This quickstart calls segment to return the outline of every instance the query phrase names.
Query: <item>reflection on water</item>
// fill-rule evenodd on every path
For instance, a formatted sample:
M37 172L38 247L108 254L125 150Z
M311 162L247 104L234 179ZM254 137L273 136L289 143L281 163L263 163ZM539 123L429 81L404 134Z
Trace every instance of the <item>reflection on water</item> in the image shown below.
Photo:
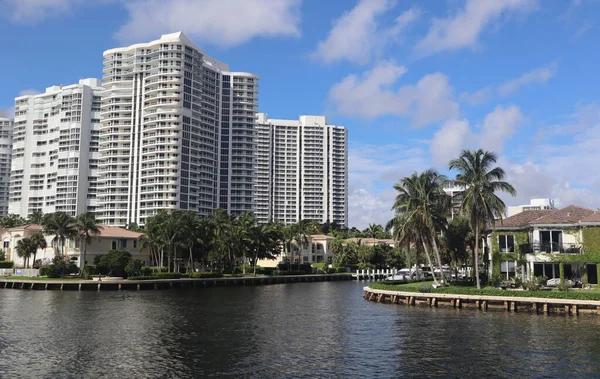
M600 319L593 316L569 317L440 308L436 309L378 304L362 299L362 282L321 282L283 285L130 292L76 292L0 290L0 377L89 378L103 377L170 378L198 377L275 378L304 377L344 378L353 377L481 377L591 377L600 374Z

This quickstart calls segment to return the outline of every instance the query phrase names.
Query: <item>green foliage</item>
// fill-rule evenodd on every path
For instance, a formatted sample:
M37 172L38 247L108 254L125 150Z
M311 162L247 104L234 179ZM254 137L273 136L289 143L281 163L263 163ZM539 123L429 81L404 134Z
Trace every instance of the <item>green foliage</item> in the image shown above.
M6 259L6 255L4 250L0 250L0 261L5 261Z
M313 269L316 270L316 273L328 273L328 264L324 262L320 262L318 263L313 263L312 266Z
M181 273L159 272L161 273L156 273L152 276L156 279L180 279L185 277L189 277L189 275L185 275Z
M95 265L85 265L84 269L84 273L88 275L93 275L98 274L97 269Z
M583 243L583 250L586 252L595 252L600 253L600 227L587 227L582 229Z
M492 287L484 287L478 290L474 287L452 286L432 289L431 293L455 294L466 295L518 297L532 297L543 298L566 299L587 300L600 301L600 291L596 290L566 291L551 290L545 291L516 291L504 290ZM376 282L369 285L370 288L381 290L412 292L419 292L419 283L411 283L399 285L391 285L384 282Z
M151 276L143 275L141 276L128 276L127 280L151 280L158 279L154 276Z
M300 270L290 270L288 271L282 271L274 272L273 275L278 276L282 276L301 275L305 275L307 274L306 271Z
M194 272L190 273L190 275L191 278L219 278L223 277L223 274L220 272Z
M4 261L0 261L0 269L10 269L14 267L14 262L12 261L6 261L2 260Z
M559 264L559 273L560 283L563 284L565 280L564 275L564 263L562 262L560 263Z
M569 282L562 280L561 281L557 286L557 289L560 291L567 291L571 288L571 284L569 284Z
M50 278L60 278L68 275L77 273L79 270L77 266L74 262L67 259L61 256L57 256L53 258L52 262L49 266L40 268L40 276L47 276Z
M105 275L111 274L117 276L122 276L125 271L125 267L127 266L131 259L131 255L128 251L124 250L111 250L105 255L97 255L94 259L94 264L96 265L98 273Z
M138 259L130 259L126 266L124 267L124 271L129 275L133 275L141 272L142 265L142 261Z
M523 282L523 288L529 291L540 291L542 286L547 282L548 278L543 276L541 277L533 277L529 280Z
M8 214L0 219L0 227L3 228L11 228L24 225L28 222L23 218L16 214Z
M458 217L450 222L444 234L447 247L454 262L462 261L465 262L468 256L467 247L468 236L472 231L467 217Z
M432 286L429 284L424 283L419 286L419 292L424 293L430 293L432 290Z
M151 276L153 272L153 271L152 267L144 266L145 267L141 267L140 271L142 275L143 276Z

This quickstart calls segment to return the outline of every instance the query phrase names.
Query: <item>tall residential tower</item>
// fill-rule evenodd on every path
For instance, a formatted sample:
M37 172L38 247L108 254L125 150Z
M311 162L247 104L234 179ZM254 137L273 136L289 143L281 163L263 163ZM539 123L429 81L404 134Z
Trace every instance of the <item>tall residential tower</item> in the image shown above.
M98 128L100 120L100 98L101 88L99 79L82 79L75 85L49 87L43 94L22 96L15 99L15 117L13 129L13 141L8 212L26 218L35 211L46 213L62 211L74 216L88 211L94 211L96 206L95 193L96 189L98 158Z
M252 181L254 174L254 132L257 102L258 77L254 74L230 72L227 65L206 55L181 32L161 36L159 40L106 51L104 55L102 110L100 140L101 165L98 196L102 206L98 213L99 218L108 225L144 224L147 218L161 209L181 209L207 214L219 206L234 214L252 209L253 194Z
M257 123L257 166L255 182L255 193L256 215L259 222L281 222L288 224L304 220L315 220L321 223L334 223L347 226L348 166L347 162L348 146L348 136L347 129L341 126L328 125L326 117L320 116L302 116L297 120L287 120L267 119L267 114L259 113Z
M4 216L8 214L9 192L9 188L11 164L12 141L13 125L13 120L11 119L0 117L0 217Z

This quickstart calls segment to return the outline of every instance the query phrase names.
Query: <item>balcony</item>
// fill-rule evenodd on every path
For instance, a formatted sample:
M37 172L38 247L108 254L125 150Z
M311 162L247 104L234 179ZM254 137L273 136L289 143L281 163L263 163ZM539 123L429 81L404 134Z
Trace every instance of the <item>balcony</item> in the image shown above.
M521 253L531 254L544 253L551 254L549 253L562 254L578 254L582 252L582 249L580 245L575 243L568 243L546 242L540 243L534 243L521 245L519 249Z

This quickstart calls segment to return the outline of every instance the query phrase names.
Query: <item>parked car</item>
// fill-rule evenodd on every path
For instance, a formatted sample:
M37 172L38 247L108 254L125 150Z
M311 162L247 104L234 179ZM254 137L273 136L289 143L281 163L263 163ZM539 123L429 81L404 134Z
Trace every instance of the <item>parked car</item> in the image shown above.
M552 278L554 279L550 279L546 282L546 286L551 287L557 287L560 283L560 278ZM569 287L573 287L575 284L574 282L568 279L564 279L565 283L569 285Z

